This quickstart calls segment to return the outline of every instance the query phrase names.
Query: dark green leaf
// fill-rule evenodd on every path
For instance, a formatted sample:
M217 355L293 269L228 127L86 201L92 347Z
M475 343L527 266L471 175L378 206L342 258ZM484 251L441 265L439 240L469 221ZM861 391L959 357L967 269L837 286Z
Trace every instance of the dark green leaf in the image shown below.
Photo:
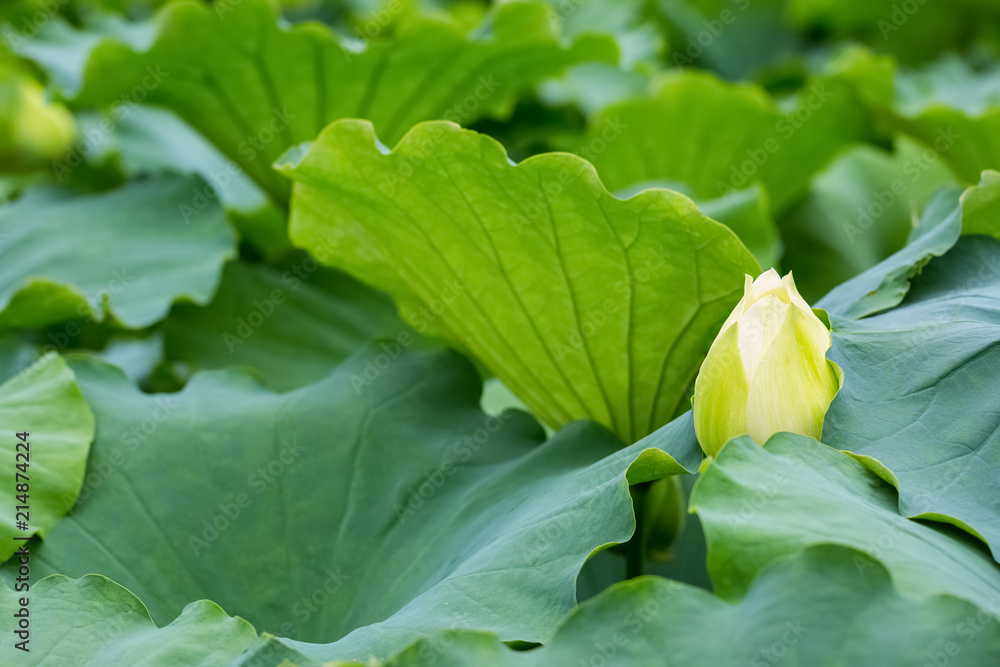
M173 302L183 299L206 304L216 289L225 260L234 256L235 238L216 200L199 206L195 197L206 184L196 177L165 176L154 180L135 182L112 192L89 195L74 195L62 190L46 188L33 190L14 203L0 208L0 234L6 235L0 250L0 327L36 327L77 319L101 322L109 318L129 328L143 328L164 318Z
M832 542L866 553L853 559L859 574L870 574L881 560L901 593L912 596L946 594L965 599L985 610L995 609L1000 598L1000 569L979 542L950 526L932 526L900 516L896 491L848 455L803 436L779 432L762 448L745 436L728 441L717 458L702 473L691 499L692 510L698 513L707 536L710 572L717 594L728 599L744 596L755 574L769 562L810 545Z
M628 449L600 426L579 422L544 443L541 428L521 411L488 418L478 408L480 381L473 368L454 354L409 353L375 367L375 349L361 351L321 382L284 394L276 394L233 372L200 373L178 394L143 395L113 367L83 359L74 365L99 426L80 503L33 552L33 575L101 573L112 578L142 598L156 623L169 623L190 601L209 598L267 632L332 645L296 644L302 651L321 659L385 657L427 632L456 627L490 629L506 639L545 640L575 601L575 578L589 554L630 537L634 523L627 485L692 470L700 459L689 416Z
M1000 242L987 237L964 237L943 257L933 260L916 280L904 304L881 315L860 320L834 318L833 345L829 356L844 370L845 384L831 406L824 424L823 439L831 445L857 454L861 461L900 490L899 510L903 515L951 522L984 539L1000 559L1000 497L997 493L997 481L1000 477L1000 412L996 409L1000 390Z

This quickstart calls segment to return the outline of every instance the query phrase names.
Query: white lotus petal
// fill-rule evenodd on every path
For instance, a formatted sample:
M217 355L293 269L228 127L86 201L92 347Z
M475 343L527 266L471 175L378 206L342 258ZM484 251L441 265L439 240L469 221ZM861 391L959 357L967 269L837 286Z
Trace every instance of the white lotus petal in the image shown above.
M778 298L776 294L770 294L754 303L739 320L739 335L738 342L745 375L751 381L763 356L770 346L785 320L792 306Z

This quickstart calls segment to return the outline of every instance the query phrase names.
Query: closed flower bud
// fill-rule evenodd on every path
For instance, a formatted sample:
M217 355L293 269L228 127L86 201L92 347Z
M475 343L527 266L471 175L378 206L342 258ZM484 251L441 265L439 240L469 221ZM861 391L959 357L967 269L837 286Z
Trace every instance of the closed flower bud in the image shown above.
M697 377L693 400L695 432L702 448L708 456L715 456L729 439L746 433L760 445L776 432L785 431L819 438L825 415L842 382L841 369L824 357L831 344L830 332L797 291L790 273L782 278L771 268L755 280L746 275L744 296L726 321L712 345Z

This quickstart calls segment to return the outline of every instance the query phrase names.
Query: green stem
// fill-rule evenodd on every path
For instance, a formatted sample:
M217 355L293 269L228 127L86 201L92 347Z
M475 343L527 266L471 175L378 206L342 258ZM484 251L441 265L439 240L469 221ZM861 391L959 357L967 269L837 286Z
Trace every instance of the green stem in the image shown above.
M636 525L634 534L627 545L626 556L626 578L629 579L643 575L645 571L646 511L646 500L650 485L646 483L633 486L630 490L632 498Z

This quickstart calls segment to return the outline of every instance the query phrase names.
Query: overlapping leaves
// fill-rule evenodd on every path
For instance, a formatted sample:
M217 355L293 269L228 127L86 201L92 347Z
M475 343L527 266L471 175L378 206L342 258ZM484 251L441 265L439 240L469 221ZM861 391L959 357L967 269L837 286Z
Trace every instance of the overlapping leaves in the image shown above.
M273 5L265 0L243 0L214 7L188 0L170 3L159 16L155 42L145 52L115 40L101 41L91 52L73 103L83 107L141 102L170 108L207 138L279 201L287 200L290 184L270 167L288 146L314 138L331 120L347 117L371 118L386 141L395 141L417 121L442 118L469 123L482 116L503 115L524 88L579 61L615 59L616 49L611 39L586 35L564 49L550 21L550 10L543 4L509 3L496 10L491 39L469 39L459 28L444 22L425 19L391 42L374 42L360 52L342 44L329 29L313 23L286 28L278 24Z
M848 455L804 436L779 432L761 448L746 436L731 440L702 475L691 498L692 509L700 516L709 546L708 565L716 593L725 599L744 595L755 573L775 559L816 543L840 544L863 552L868 556L855 559L854 566L863 573L881 560L902 593L913 595L949 594L969 601L984 610L992 610L1000 596L1000 568L976 540L947 525L930 526L901 516L897 509L898 498L894 489Z
M690 199L666 190L648 190L624 202L609 195L587 162L568 155L546 154L512 166L500 146L490 138L443 122L417 126L388 156L379 151L370 123L340 120L303 151L290 154L281 170L296 181L290 226L293 242L306 249L331 248L324 260L395 296L404 317L441 335L475 355L539 416L554 427L584 417L611 427L626 443L635 441L686 410L685 396L718 328L739 297L744 274L759 271L753 257L728 229L702 216Z
M166 176L134 183L106 193L83 195L52 188L39 188L0 208L0 233L5 236L0 248L0 327L38 327L69 320L116 321L129 328L142 328L161 320L175 301L187 300L206 304L216 289L225 260L235 255L235 238L216 199L197 199L206 184L196 177Z
M915 281L905 301L895 310L862 320L834 319L832 359L844 369L845 385L827 415L823 434L825 442L854 453L899 489L901 513L959 524L988 543L996 556L1000 556L1000 510L995 485L1000 471L1000 410L995 399L1000 393L1000 242L984 236L962 238L948 254L932 261Z
M853 563L866 555L843 547L819 546L765 568L742 600L729 604L704 591L664 579L645 577L620 584L571 613L546 646L526 652L510 650L489 632L449 631L424 637L380 665L384 667L485 665L497 667L585 664L593 662L616 667L640 664L660 664L667 653L675 666L698 667L708 664L773 663L791 655L804 665L822 666L848 663L861 666L917 663L929 656L951 657L948 664L972 667L989 663L1000 651L1000 625L991 617L981 617L973 605L946 595L910 597L897 592L883 566L873 561L868 569L860 572ZM177 620L161 630L154 630L141 604L125 590L94 574L75 581L54 575L35 588L44 631L63 637L50 655L105 664L118 660L138 660L154 649L162 664L208 665L241 658L241 664L295 664L304 667L319 664L272 639L259 639L245 622L224 616L217 606L202 601L188 606ZM704 641L705 628L728 641ZM116 611L114 622L99 612L100 608ZM886 618L901 632L884 632Z
M619 4L612 18L601 3L564 16L575 41L562 38L542 4L506 3L473 38L447 20L393 17L392 37L357 47L318 24L287 26L266 0L210 4L172 1L154 25L85 19L88 31L71 30L57 19L25 49L69 95L82 136L104 131L106 143L70 179L93 196L38 189L0 211L0 325L0 367L11 376L48 332L30 330L79 318L128 327L131 342L157 354L161 332L170 368L250 366L268 388L236 370L198 374L177 394L143 394L115 369L91 359L72 362L81 383L57 356L0 387L0 418L42 443L33 501L34 574L107 575L44 579L32 591L33 628L51 652L30 655L38 663L277 664L372 658L394 664L772 664L785 658L804 664L991 664L1000 660L998 630L1000 507L997 502L1000 356L1000 184L998 167L996 70L949 59L894 75L892 60L850 50L823 75L804 75L824 54L779 61L804 39L870 35L892 3L668 1ZM715 595L674 582L642 577L615 587L575 610L575 579L588 556L633 534L629 485L694 470L700 460L686 416L689 390L705 350L757 262L815 269L813 284L833 323L832 357L846 375L819 442L782 433L764 447L735 439L703 470L692 500L707 537ZM504 119L524 91L578 63L613 62L546 85L541 101L559 104L560 139L596 166L567 155L538 155L515 166L492 139L429 119ZM288 251L283 210L291 203L293 242L396 299L406 321L472 356L552 426L587 417L604 425L574 423L550 439L521 411L489 417L479 410L480 376L454 353L426 354L383 295ZM961 11L930 9L874 47L914 62L936 57L939 49L989 35L984 26L954 27L987 6L968 0ZM60 133L18 132L11 164L41 164L64 151L70 122ZM656 72L654 19L665 18L673 63L709 65L722 78L758 76L750 86L691 71ZM885 209L855 236L834 237L874 199ZM226 205L243 238L241 259L220 272L236 247L218 201ZM528 100L504 137L533 126L538 101ZM981 185L938 193L895 255L933 185ZM725 25L696 56L684 37ZM294 185L271 166L286 148L316 138L280 166ZM106 157L113 179L155 176L107 193ZM79 388L97 415L97 439L83 475L93 423ZM161 170L200 174L219 187L210 192L197 178L159 176ZM893 139L892 157L856 142ZM544 641L533 651L511 651L504 640ZM191 127L173 121L135 102L169 108ZM17 607L12 590L0 590L0 607ZM782 259L771 219L778 219L786 246ZM113 134L101 122L124 110ZM11 178L1 192L16 194L24 183ZM3 662L23 659L3 642Z
M657 181L674 181L686 184L696 198L715 198L759 182L767 188L774 211L782 211L806 190L811 175L819 171L849 142L863 139L871 133L869 117L852 86L834 77L815 77L799 94L792 111L785 111L758 86L722 82L710 74L689 70L680 70L662 75L652 96L629 99L609 106L596 116L577 152L591 160L610 189L617 190Z
M896 591L885 568L873 561L868 571L859 572L853 560L867 557L854 550L828 546L814 547L762 570L742 599L729 604L700 589L653 577L634 579L618 585L574 611L547 646L528 652L515 652L501 645L494 636L457 632L420 641L384 665L388 667L411 665L487 665L494 667L597 664L619 666L664 664L664 655L677 667L749 664L795 664L822 667L844 664L864 666L921 664L929 656L952 657L948 664L974 666L990 663L1000 652L1000 625L989 615L980 620L975 606L947 596L905 596ZM886 633L887 626L900 631Z
M652 443L618 451L621 442L603 428L586 422L571 426L543 444L544 432L522 411L489 418L478 409L479 380L473 368L454 354L409 353L387 362L380 348L372 345L319 382L285 394L274 394L240 373L199 374L178 394L143 395L117 369L92 360L73 364L99 427L80 504L34 550L34 575L103 573L139 596L157 623L168 624L191 601L208 598L271 634L333 645L295 644L322 659L386 657L425 632L460 627L490 630L507 639L544 641L575 601L575 577L591 552L628 539L634 527L627 485L695 469L700 457L689 418L676 421Z
M385 338L396 348L411 347L417 343L417 334L401 322L388 298L345 275L322 268L312 258L300 257L274 269L239 261L227 265L218 291L209 305L180 304L163 324L165 353L168 359L204 369L240 366L257 372L265 384L279 391L285 391L320 380L370 339Z

